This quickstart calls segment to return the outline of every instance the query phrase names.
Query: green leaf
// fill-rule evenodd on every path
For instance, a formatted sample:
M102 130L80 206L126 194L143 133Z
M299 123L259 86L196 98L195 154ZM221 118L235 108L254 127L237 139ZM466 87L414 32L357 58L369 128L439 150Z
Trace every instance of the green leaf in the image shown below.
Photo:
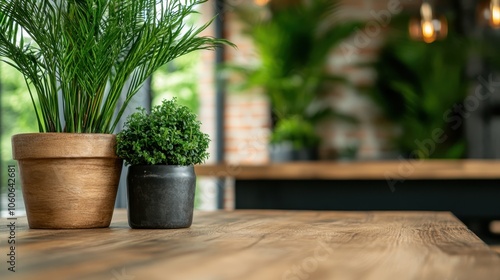
M41 132L112 133L130 100L138 91L146 79L159 68L174 59L188 53L199 50L211 50L222 45L234 45L225 40L200 35L210 25L210 21L198 27L185 24L190 16L197 13L196 7L207 0L172 0L168 1L136 0L73 0L63 1L41 0L0 0L0 56L23 74L28 84L32 84L34 90L29 90ZM123 98L123 104L118 105Z
M189 165L203 163L210 155L206 152L210 141L208 135L200 131L201 124L198 120L196 115L185 106L178 104L175 98L169 101L164 100L161 105L153 107L150 114L146 113L145 109L141 108L135 113L128 117L123 130L117 134L117 155L124 159L127 165L156 165L160 164L177 165Z

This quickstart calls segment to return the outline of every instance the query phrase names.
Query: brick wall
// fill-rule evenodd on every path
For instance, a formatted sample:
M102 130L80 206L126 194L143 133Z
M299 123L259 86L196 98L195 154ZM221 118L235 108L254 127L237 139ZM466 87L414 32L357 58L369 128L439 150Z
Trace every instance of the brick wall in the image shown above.
M225 140L226 144L225 150L226 154L226 161L230 163L237 163L256 164L268 162L267 143L270 132L270 112L268 100L257 88L250 91L242 92L235 90L231 79L229 79L227 90L227 99L225 116L226 124ZM224 17L225 21L225 30L227 39L239 46L237 49L232 48L227 50L225 59L230 62L234 62L240 64L247 64L258 63L258 57L253 47L251 39L242 34L242 26L231 10L229 6Z
M393 16L401 12L404 4L398 0L371 1L367 0L359 0L355 1L342 1L342 5L339 15L343 20L358 20L365 23L356 33L337 48L332 50L328 63L328 71L335 74L346 75L353 86L338 86L332 89L327 99L331 106L340 112L351 115L358 119L359 123L355 125L335 120L323 125L320 129L324 143L324 147L327 151L327 156L331 155L336 156L343 150L353 145L358 147L357 159L374 159L389 158L395 156L390 140L398 130L383 118L381 113L369 97L358 91L356 87L370 85L377 76L371 68L355 66L375 61L377 53L383 42L386 29Z

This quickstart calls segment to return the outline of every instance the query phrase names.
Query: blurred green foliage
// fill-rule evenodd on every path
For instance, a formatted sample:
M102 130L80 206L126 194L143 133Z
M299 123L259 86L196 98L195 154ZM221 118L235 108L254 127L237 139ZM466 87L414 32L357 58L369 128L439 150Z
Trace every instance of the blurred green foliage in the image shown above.
M228 65L226 69L239 74L243 82L235 89L238 91L256 87L262 88L264 92L269 98L274 116L278 127L281 120L290 121L300 119L313 125L327 117L342 115L334 112L328 102L321 102L321 96L328 92L328 87L333 83L346 83L346 78L329 74L326 70L329 55L332 49L354 33L361 23L353 22L341 22L337 20L339 1L326 0L298 1L294 4L273 9L271 5L265 8L252 6L241 6L236 9L237 15L244 25L244 33L252 40L257 52L259 62L255 64L249 63L233 65ZM312 143L317 136L312 135L313 139L301 142L306 143ZM286 140L281 134L272 138ZM349 116L343 118L353 120Z
M194 112L198 112L200 107L199 94L199 78L197 66L201 57L201 53L193 52L180 57L159 69L152 77L151 89L152 91L152 105L160 105L164 99L169 100L176 97L178 103L188 107L188 108Z
M38 128L37 122L33 117L34 111L23 76L16 70L5 63L0 63L0 73L1 77L0 84L0 96L1 100L0 105L0 152L1 156L0 161L0 169L2 181L0 184L0 191L7 183L6 177L7 173L7 165L16 163L12 159L11 136L18 133L37 132Z
M370 95L382 109L387 117L402 128L401 135L395 139L395 143L401 153L406 156L425 158L460 158L464 156L466 148L465 138L461 127L452 127L449 119L453 117L450 113L454 106L461 104L467 95L470 82L465 75L467 65L468 55L472 49L472 45L467 38L458 34L451 29L446 39L428 44L420 41L416 41L410 38L407 31L408 17L402 17L395 20L388 38L381 50L378 59L374 66L378 77ZM433 133L443 132L441 139L447 139L441 143L433 140ZM426 141L433 141L434 148L423 148L422 143Z
M301 118L296 116L291 118L281 119L277 124L272 135L271 140L271 144L277 144L290 141L295 149L300 149L306 147L315 147L320 143L320 138L316 135L314 126L309 122Z

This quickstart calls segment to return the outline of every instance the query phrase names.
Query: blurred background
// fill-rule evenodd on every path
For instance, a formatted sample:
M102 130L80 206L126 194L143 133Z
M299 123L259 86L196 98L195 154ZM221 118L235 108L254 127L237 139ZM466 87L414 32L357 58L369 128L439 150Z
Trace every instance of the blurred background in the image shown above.
M212 139L208 164L222 162L238 165L253 165L302 160L345 161L415 159L458 159L471 158L492 159L500 157L500 74L500 0L462 0L456 1L368 0L334 1L327 0L210 0L200 7L200 14L192 22L218 16L207 35L227 38L239 47L187 55L171 63L155 74L130 106L130 113L139 105L148 108L174 96L199 114L204 130ZM14 134L37 131L30 99L21 75L2 62L0 70L1 191L5 194L7 165L13 163L9 138ZM208 210L217 209L220 181L200 178L197 200L197 208ZM126 199L122 184L117 203L117 207L126 207ZM432 149L425 145L430 138L434 143ZM231 200L231 193L226 193L225 199Z
M498 136L497 99L499 57L498 22L495 18L498 7L495 1L311 1L238 1L224 13L224 36L236 43L239 48L226 50L223 72L226 87L224 148L226 162L263 163L273 159L273 153L268 153L268 145L290 141L295 149L319 146L318 158L324 160L337 160L341 159L364 160L394 159L400 156L426 158L495 158L499 156L497 141ZM419 148L415 141L429 139L435 129L441 129L448 138L431 153L413 152Z

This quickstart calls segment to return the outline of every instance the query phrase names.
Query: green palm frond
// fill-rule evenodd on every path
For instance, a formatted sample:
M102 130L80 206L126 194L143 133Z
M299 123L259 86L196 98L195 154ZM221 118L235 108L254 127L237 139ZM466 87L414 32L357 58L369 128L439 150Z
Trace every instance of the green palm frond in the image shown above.
M34 89L30 92L41 132L112 133L130 100L138 91L146 79L161 66L185 54L199 50L211 50L223 44L233 45L225 40L200 35L211 22L198 27L186 26L186 21L189 16L197 12L196 7L208 0L172 0L168 1L148 0L70 0L64 1L42 0L0 0L0 55L4 61L12 65L23 74L26 80ZM123 94L126 101L121 105L117 103Z

